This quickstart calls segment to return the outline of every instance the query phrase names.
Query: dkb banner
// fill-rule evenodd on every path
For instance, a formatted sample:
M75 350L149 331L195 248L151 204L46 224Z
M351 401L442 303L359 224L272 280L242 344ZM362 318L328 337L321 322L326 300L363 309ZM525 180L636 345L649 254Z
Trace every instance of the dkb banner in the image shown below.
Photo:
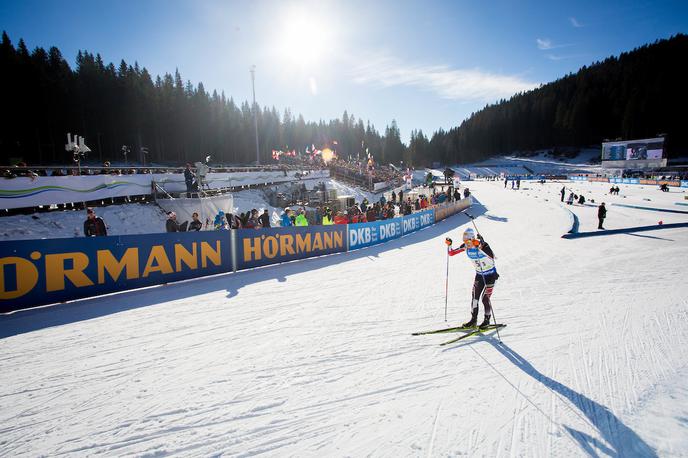
M404 216L402 219L402 224L403 236L431 225L434 224L434 210L430 209L432 210L427 210L410 215Z
M40 305L119 291L231 271L230 232L203 232L135 235L0 242L0 313Z
M349 245L349 250L357 249L371 246L401 237L402 233L402 218L400 218L364 223L352 224L348 225Z
M232 231L236 233L237 269L244 269L300 259L334 253L346 251L346 225L333 225L331 226L300 226L280 228L260 229L243 229Z

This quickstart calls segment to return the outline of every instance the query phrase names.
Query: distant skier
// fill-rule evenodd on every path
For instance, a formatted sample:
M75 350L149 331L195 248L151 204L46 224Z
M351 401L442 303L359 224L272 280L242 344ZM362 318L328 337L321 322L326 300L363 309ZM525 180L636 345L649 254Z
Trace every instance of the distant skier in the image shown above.
M494 259L494 254L489 244L484 241L480 234L476 235L474 229L468 228L463 235L463 243L456 249L451 249L452 241L449 237L445 241L448 247L448 253L450 257L465 251L468 257L474 264L476 271L473 287L471 307L471 319L462 325L464 327L475 327L477 323L477 318L479 310L479 302L482 294L482 301L484 308L484 319L479 328L484 329L489 326L492 313L491 303L490 299L495 283L499 276L496 270Z
M560 192L561 196L561 202L564 202L566 189L567 188L563 187L562 188Z

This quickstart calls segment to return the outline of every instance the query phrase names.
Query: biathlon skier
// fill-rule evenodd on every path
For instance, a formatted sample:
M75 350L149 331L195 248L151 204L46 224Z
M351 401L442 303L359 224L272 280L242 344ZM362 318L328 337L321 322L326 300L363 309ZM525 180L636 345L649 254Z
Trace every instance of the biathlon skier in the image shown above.
M480 234L476 234L472 228L467 228L463 234L463 243L456 249L452 249L452 239L446 238L445 242L448 247L448 253L450 257L465 251L468 257L474 264L476 271L473 287L471 307L471 319L461 326L468 328L475 328L477 323L477 318L479 310L479 301L482 294L482 300L484 308L484 320L479 326L480 329L486 329L490 324L492 313L490 298L493 291L494 285L499 276L496 270L494 259L494 254L488 243L485 242Z

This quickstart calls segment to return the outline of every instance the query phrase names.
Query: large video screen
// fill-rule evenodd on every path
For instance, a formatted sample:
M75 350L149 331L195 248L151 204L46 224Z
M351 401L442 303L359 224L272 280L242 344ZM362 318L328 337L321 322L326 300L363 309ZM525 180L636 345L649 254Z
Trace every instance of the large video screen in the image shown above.
M616 161L625 160L629 161L638 160L645 160L662 159L664 156L664 150L663 148L664 138L658 138L612 142L605 142L602 146L602 161Z

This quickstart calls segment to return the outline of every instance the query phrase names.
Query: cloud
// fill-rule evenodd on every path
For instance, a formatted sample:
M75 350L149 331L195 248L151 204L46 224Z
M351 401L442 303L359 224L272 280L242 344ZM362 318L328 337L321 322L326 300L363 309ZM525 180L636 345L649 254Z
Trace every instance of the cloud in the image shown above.
M553 49L553 45L551 40L546 38L542 39L537 37L536 41L537 45L540 50L546 50Z
M576 28L581 28L585 26L579 22L575 17L569 17L569 20L572 26Z
M537 38L536 41L538 49L543 50L549 50L568 47L572 46L572 44L555 44L551 39L547 38Z
M483 71L478 69L453 69L445 65L412 65L406 64L397 59L385 56L375 57L361 60L366 63L355 66L351 71L351 76L356 84L374 84L384 87L405 86L414 87L435 93L443 99L466 101L481 101L488 102L511 96L515 93L532 89L538 86L538 83L525 80L518 76L510 75L501 75Z
M590 57L586 54L571 54L567 55L553 54L546 54L546 58L553 61L557 61L569 59L574 59L585 58Z

